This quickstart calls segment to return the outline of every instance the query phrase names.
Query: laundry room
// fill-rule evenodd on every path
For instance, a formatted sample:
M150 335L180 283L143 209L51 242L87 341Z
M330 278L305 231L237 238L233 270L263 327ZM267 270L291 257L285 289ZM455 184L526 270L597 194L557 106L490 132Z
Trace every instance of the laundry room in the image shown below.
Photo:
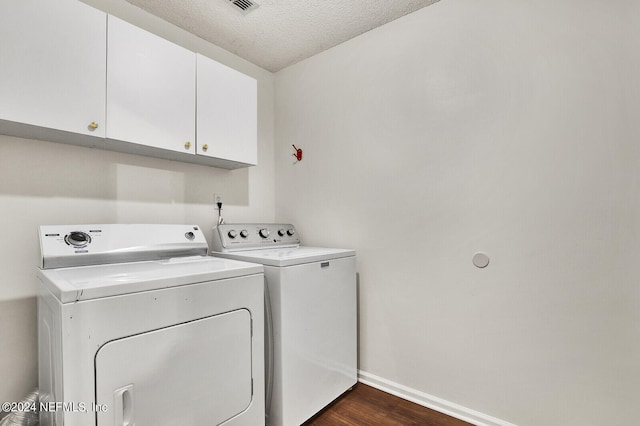
M361 384L476 425L632 425L640 418L640 272L635 265L640 246L640 3L633 0L544 0L536 2L496 0L374 1L347 6L344 2L262 1L248 14L239 13L221 0L179 2L139 0L82 0L83 8L147 32L254 81L255 109L216 112L238 127L256 132L250 160L228 161L203 155L163 154L167 149L125 148L126 142L104 144L110 117L127 116L134 103L109 106L95 118L87 117L77 132L46 122L60 111L51 100L57 89L35 94L7 64L7 58L31 58L7 40L43 40L43 34L27 28L45 28L54 21L51 14L34 13L34 22L22 23L11 12L20 0L9 0L0 5L0 163L0 217L6 228L0 240L0 402L17 402L38 387L38 273L41 249L38 229L43 225L122 224L195 225L211 250L220 215L226 224L293 224L301 245L354 250L357 291L357 379ZM52 65L64 56L84 61L83 52L40 51L28 77L46 82L52 67L36 66L46 56ZM225 8L220 32L197 33L217 21L202 21L213 1ZM251 28L269 8L286 4L291 10L260 31ZM355 29L343 41L329 37L336 31L318 24L326 19ZM81 83L72 106L80 116L90 110L79 98L93 89ZM21 111L15 96L28 96L48 107ZM206 150L193 135L180 140L180 150ZM356 27L372 16L384 16L369 27ZM77 0L49 0L55 9ZM35 117L36 123L12 118L14 113ZM218 43L204 40L209 33L221 37ZM288 43L259 44L279 37ZM392 20L383 11L396 8ZM79 19L69 14L55 19ZM164 122L180 121L172 114Z

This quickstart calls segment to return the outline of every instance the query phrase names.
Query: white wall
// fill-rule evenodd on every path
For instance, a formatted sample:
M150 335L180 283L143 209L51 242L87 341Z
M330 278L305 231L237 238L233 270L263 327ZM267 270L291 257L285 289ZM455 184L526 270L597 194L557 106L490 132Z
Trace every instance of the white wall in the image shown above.
M200 225L208 238L217 217L213 207L213 192L223 194L223 216L234 221L272 221L274 217L274 159L273 74L145 13L122 0L93 0L87 2L188 48L200 52L256 78L258 82L258 167L232 171L60 144L22 139L0 135L0 223L4 224L0 239L0 358L0 401L18 401L37 384L36 302L35 297L37 288L35 274L39 251L37 227L43 224L116 223L187 223Z
M570 425L635 424L640 416L637 400L640 384L640 292L638 282L639 155L639 10L636 1L555 0L529 1L499 0L444 0L276 73L276 220L295 222L306 244L351 247L357 249L359 278L360 368L365 372L518 425ZM487 269L476 269L470 260L476 251L485 251L492 259ZM293 164L291 143L305 150L303 162Z

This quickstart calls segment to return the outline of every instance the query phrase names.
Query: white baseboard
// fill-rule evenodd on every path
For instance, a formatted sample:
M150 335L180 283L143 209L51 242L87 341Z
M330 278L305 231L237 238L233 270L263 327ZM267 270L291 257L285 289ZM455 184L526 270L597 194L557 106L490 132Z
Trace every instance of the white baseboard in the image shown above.
M358 381L362 383L373 387L406 400L473 424L479 426L515 426L517 425L504 421L437 397L388 380L365 371L358 370Z

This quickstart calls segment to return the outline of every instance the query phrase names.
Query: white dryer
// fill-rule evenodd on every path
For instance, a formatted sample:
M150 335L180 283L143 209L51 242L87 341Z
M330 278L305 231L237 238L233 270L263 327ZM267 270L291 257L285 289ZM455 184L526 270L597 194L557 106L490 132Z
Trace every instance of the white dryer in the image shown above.
M271 426L297 426L309 419L354 385L357 381L357 315L355 254L354 250L301 246L295 228L289 224L223 224L214 228L212 243L214 256L263 264L268 291L267 314L267 424Z
M263 266L207 256L207 243L199 227L188 225L119 225L41 226L40 230L41 262L37 274L39 282L38 310L39 384L41 395L41 425L88 426L142 426L263 425L265 416L264 397Z

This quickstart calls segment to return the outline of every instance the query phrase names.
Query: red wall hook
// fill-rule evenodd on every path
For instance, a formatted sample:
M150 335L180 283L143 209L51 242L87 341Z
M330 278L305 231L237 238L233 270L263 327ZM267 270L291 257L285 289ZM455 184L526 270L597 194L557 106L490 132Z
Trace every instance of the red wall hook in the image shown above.
M291 154L298 160L296 161L301 161L303 157L303 153L302 149L298 148L294 145L292 145L292 146L295 151L295 153Z

